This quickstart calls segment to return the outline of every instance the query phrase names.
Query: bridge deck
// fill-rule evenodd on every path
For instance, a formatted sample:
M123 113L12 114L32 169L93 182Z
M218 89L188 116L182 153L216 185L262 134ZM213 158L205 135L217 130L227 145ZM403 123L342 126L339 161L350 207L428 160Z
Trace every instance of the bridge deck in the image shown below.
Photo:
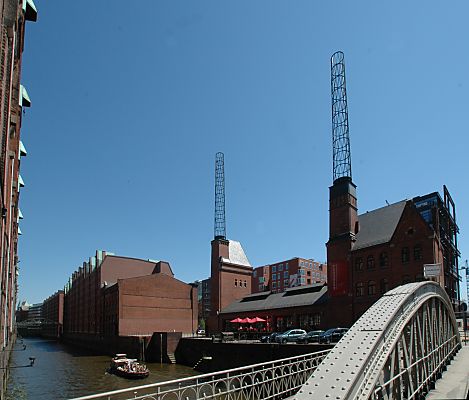
M456 399L466 399L468 394L469 386L469 346L465 345L457 354L454 359L448 367L447 371L443 373L442 378L436 382L435 390L430 391L425 400Z

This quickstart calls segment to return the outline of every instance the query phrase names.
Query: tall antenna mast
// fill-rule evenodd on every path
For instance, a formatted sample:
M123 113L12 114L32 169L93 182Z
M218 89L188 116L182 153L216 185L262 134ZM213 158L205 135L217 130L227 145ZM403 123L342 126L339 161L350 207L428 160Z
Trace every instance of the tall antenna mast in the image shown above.
M225 239L226 237L225 203L225 188L224 165L224 154L221 152L216 153L215 168L215 202L214 235L215 239Z
M350 146L346 87L344 52L338 51L331 56L331 85L332 107L332 123L333 145L333 179L335 182L338 178L345 177L352 178Z

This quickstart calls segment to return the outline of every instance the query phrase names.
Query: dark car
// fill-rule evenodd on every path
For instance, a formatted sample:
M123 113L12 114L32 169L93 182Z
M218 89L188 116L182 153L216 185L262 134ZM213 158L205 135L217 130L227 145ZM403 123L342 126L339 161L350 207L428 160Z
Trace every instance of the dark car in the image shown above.
M322 334L320 335L319 339L319 343L335 343L339 341L345 334L348 330L348 328L333 328L326 331Z
M270 343L275 342L275 337L281 334L282 333L276 332L272 333L271 334L262 336L260 340L263 343Z
M275 337L275 341L279 343L295 342L297 338L303 335L306 335L306 331L302 329L291 329Z
M308 343L319 342L319 336L325 332L322 330L314 330L316 331L311 331L306 334L299 337L296 340L297 343Z

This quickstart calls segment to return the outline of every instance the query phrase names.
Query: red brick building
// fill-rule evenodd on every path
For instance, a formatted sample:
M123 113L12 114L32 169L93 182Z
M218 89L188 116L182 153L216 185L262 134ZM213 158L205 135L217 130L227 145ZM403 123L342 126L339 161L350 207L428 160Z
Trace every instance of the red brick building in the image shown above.
M42 315L43 320L42 335L48 338L59 338L62 336L63 328L64 295L64 290L60 290L45 300L42 305Z
M327 282L327 265L313 260L295 257L291 259L255 268L253 272L252 281L252 293L257 293L269 290L275 293L279 293L284 291L289 288Z
M116 256L105 252L97 251L96 256L91 258L73 274L65 289L64 308L64 336L88 335L101 337L108 336L150 335L154 332L180 332L187 333L194 332L197 326L197 291L195 287L175 279L169 263L162 261L143 260L129 257Z
M216 332L221 330L221 321L219 317L220 311L235 301L251 293L252 274L253 270L240 243L236 241L227 239L220 237L216 237L211 243L211 306L207 329L208 332Z
M330 190L330 237L327 244L329 301L330 310L339 324L349 326L357 319L385 292L401 284L424 280L424 264L437 264L441 266L440 274L434 278L447 292L455 308L459 306L458 272L457 227L454 214L454 204L445 186L445 201L437 192L410 200L405 200L359 215L357 211L357 203L356 188L350 177L343 177L336 180ZM436 199L429 208L425 204L425 199ZM434 218L425 219L426 210Z
M0 54L0 143L0 197L1 201L0 236L0 253L2 261L0 265L0 284L1 288L0 305L0 346L2 350L0 361L0 395L2 399L7 377L7 367L10 351L15 339L14 319L16 306L18 266L18 239L21 232L18 224L22 216L19 206L20 190L24 183L20 175L21 156L27 155L20 138L23 115L23 107L29 107L31 102L21 79L22 57L25 35L26 21L37 21L37 10L32 0L0 0Z

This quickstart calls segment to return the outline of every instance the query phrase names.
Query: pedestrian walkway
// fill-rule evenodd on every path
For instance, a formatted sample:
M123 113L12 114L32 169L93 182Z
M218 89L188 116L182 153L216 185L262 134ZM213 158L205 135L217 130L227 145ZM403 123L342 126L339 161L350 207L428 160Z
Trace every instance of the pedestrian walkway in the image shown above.
M430 391L425 400L456 399L467 399L469 387L469 346L465 345L457 354L454 359L448 367L446 372L444 372L442 378L437 381L434 390Z

